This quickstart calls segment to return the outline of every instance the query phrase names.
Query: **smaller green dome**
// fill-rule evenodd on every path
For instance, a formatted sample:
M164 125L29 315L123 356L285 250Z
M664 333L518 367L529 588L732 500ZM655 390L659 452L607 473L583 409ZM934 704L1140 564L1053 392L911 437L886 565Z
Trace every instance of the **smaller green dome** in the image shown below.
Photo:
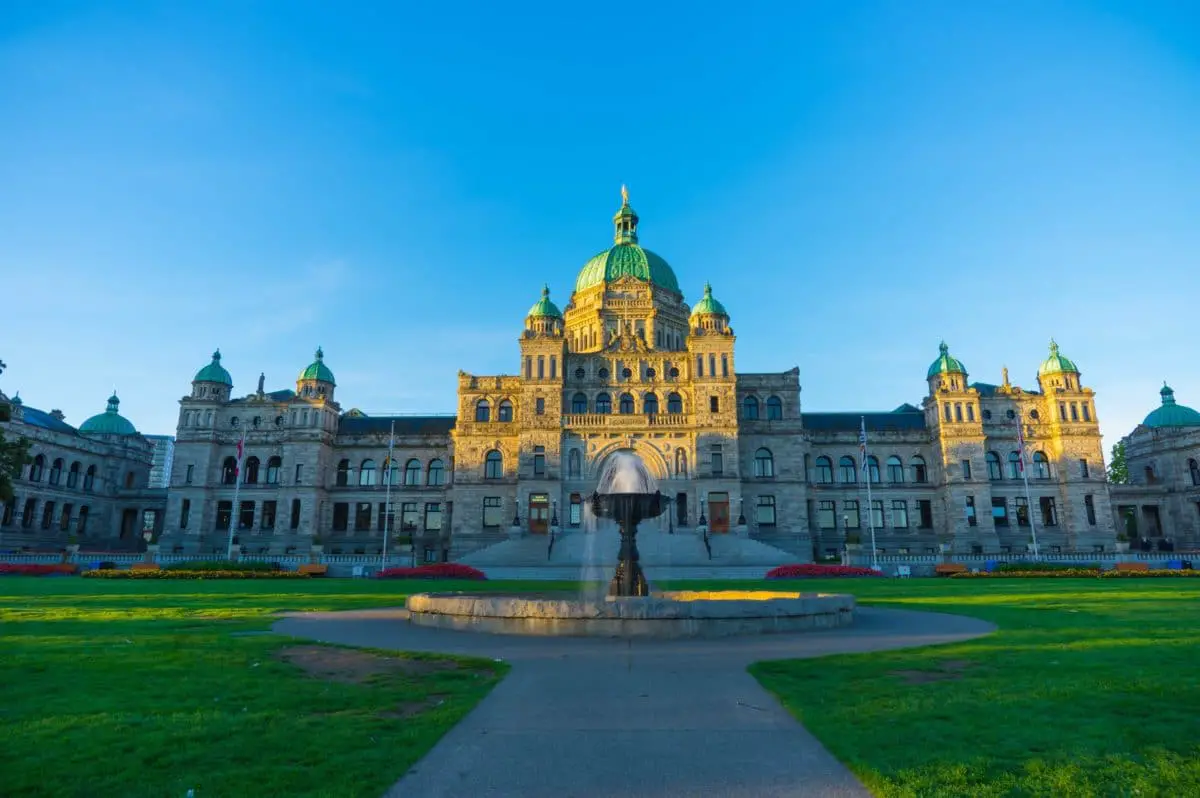
M706 282L704 288L704 293L702 298L693 308L691 312L691 316L704 315L719 315L728 317L727 311L723 305L712 296L712 292L711 285Z
M1200 413L1189 407L1176 404L1173 391L1165 382L1160 392L1162 404L1146 416L1142 424L1148 427L1185 427L1200 426Z
M939 346L940 355L930 366L927 373L927 379L932 378L940 374L948 374L955 373L967 375L967 371L963 363L950 355L947 344L943 341Z
M211 362L207 365L198 371L193 381L196 382L211 382L224 384L232 387L232 380L229 372L220 364L221 356L219 349L213 353Z
M108 400L106 412L91 417L82 423L79 428L79 433L92 434L131 435L138 434L133 424L118 413L119 399L115 392Z
M321 381L336 385L333 373L323 362L323 351L319 346L315 353L315 361L300 373L298 380L302 381Z
M1038 372L1039 376L1052 373L1078 373L1078 369L1074 363L1060 353L1059 347L1055 341L1051 338L1049 350L1049 357L1041 363Z
M549 287L544 285L541 298L531 308L527 316L530 317L548 317L561 319L562 315L560 309L549 299Z

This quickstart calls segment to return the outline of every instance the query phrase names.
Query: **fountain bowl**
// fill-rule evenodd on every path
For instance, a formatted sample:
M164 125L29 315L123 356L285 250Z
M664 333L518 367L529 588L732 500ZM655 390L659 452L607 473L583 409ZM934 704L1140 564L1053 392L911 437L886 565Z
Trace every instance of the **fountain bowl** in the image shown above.
M495 634L660 639L768 634L837 628L852 623L855 604L853 595L776 591L663 591L644 597L563 597L452 593L413 594L406 601L410 622L415 625Z

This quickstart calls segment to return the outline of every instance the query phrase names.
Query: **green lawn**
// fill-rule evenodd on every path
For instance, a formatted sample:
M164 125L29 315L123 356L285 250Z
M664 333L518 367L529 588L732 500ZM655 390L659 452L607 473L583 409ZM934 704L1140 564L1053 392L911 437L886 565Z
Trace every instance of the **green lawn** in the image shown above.
M1200 796L1200 584L1191 580L1007 580L899 580L844 584L866 603L973 615L996 623L1002 631L968 643L888 653L760 663L751 672L879 796Z
M402 583L362 580L108 581L61 578L0 578L0 794L7 796L183 796L192 788L197 796L380 795L491 689L506 667L491 661L370 655L334 648L297 647L285 638L262 634L277 611L357 608L402 605L406 588Z

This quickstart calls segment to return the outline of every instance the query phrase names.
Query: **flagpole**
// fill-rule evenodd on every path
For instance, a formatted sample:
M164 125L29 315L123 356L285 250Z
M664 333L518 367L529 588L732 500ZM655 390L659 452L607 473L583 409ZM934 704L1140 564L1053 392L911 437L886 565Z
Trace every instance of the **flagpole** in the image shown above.
M1018 414L1017 419L1018 429L1019 455L1027 502L1027 510L1031 531L1031 538L1033 549L1033 557L1035 561L1040 559L1039 547L1036 532L1036 526L1034 520L1034 513L1026 463L1022 417Z
M394 419L390 427L387 466L385 470L385 478L386 482L385 491L384 530L381 558L381 569L386 569L388 544L389 540L389 530L392 520L390 501L391 474L394 468L393 454L394 448Z
M227 560L232 560L234 531L234 526L239 510L238 504L241 479L240 473L242 461L244 454L246 430L243 427L242 437L238 447L238 455L235 467L235 490L232 504L228 531L227 550Z
M863 459L863 470L867 486L868 518L871 542L872 568L877 569L877 552L875 532L873 521L873 506L869 462L867 451L867 440L864 415L862 419L861 432L861 452Z

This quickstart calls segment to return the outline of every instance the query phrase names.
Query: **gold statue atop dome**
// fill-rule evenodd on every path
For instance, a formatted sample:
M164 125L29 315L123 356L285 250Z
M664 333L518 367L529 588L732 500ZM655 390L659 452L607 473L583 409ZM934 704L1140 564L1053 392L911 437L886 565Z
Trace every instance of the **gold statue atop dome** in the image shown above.
M621 189L621 194L623 205L629 205L629 192L627 186L624 184L622 184Z

